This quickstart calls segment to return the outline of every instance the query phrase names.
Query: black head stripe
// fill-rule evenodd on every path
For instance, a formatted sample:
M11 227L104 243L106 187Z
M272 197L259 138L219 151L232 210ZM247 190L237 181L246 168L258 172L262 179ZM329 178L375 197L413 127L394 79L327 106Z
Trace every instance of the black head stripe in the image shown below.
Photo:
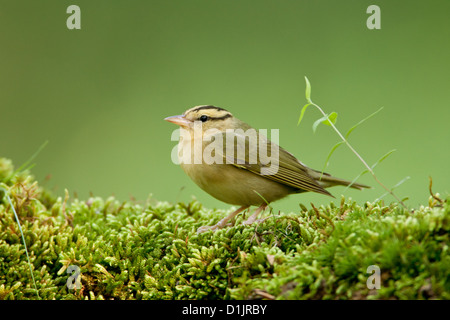
M228 111L222 108L210 105L204 105L206 106L202 106L196 107L197 108L190 110L193 112L203 110L211 109L219 111Z
M212 117L209 119L214 120L224 120L233 116L229 113L227 114L223 115L225 116L217 117Z

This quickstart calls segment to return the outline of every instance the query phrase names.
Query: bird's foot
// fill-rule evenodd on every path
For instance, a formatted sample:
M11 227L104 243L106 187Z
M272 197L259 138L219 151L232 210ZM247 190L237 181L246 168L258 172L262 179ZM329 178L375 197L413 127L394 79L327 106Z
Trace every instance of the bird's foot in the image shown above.
M216 230L221 229L227 226L231 226L233 224L229 223L226 223L228 222L223 220L225 219L223 219L220 221L215 225L211 226L202 226L197 229L197 234L199 234L207 231L211 231L215 232Z
M260 211L264 211L267 205L265 204L263 204L255 210L255 211L247 220L243 222L243 225L250 225L256 222L261 223L265 221L268 217L259 219L257 219L258 215L262 212Z
M227 226L232 226L234 222L232 223L228 221L233 221L232 219L238 214L242 211L248 208L248 206L243 206L233 212L228 216L219 221L216 225L210 226L203 226L197 229L197 234L199 234L210 230L214 232L215 231L219 229L221 229Z
M197 229L197 234L199 234L210 230L214 232L219 228L217 225L213 225L215 226L202 226Z
M264 218L258 219L256 219L256 216L252 216L247 219L247 220L243 222L243 225L250 225L256 222L259 224L262 223L269 218L269 216Z

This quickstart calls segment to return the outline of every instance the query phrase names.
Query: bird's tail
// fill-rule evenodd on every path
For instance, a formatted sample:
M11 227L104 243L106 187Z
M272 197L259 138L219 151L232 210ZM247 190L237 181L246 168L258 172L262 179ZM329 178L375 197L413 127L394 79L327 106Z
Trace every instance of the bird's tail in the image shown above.
M349 186L352 188L356 189L361 190L365 188L370 188L372 187L366 185L346 180L332 176L329 174L314 170L314 174L309 173L318 181L318 182L323 188L327 188L329 187L342 185L343 186Z

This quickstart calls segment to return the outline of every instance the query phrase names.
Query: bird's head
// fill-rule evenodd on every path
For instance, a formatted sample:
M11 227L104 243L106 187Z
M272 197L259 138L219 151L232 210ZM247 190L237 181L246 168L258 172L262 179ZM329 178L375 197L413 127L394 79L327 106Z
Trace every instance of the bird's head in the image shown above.
M191 108L187 110L181 115L173 116L165 118L164 120L171 122L180 126L185 129L189 130L193 130L195 122L201 123L203 132L209 129L217 129L223 131L234 128L234 118L232 114L226 110L221 108L209 105L202 105Z

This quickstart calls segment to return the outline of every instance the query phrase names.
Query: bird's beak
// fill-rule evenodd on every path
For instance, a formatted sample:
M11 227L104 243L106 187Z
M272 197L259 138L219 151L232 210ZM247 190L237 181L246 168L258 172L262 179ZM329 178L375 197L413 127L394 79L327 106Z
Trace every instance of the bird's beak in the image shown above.
M177 115L175 116L171 116L164 119L165 120L169 122L173 123L182 127L186 127L190 125L193 122L187 119L186 119L184 115Z

